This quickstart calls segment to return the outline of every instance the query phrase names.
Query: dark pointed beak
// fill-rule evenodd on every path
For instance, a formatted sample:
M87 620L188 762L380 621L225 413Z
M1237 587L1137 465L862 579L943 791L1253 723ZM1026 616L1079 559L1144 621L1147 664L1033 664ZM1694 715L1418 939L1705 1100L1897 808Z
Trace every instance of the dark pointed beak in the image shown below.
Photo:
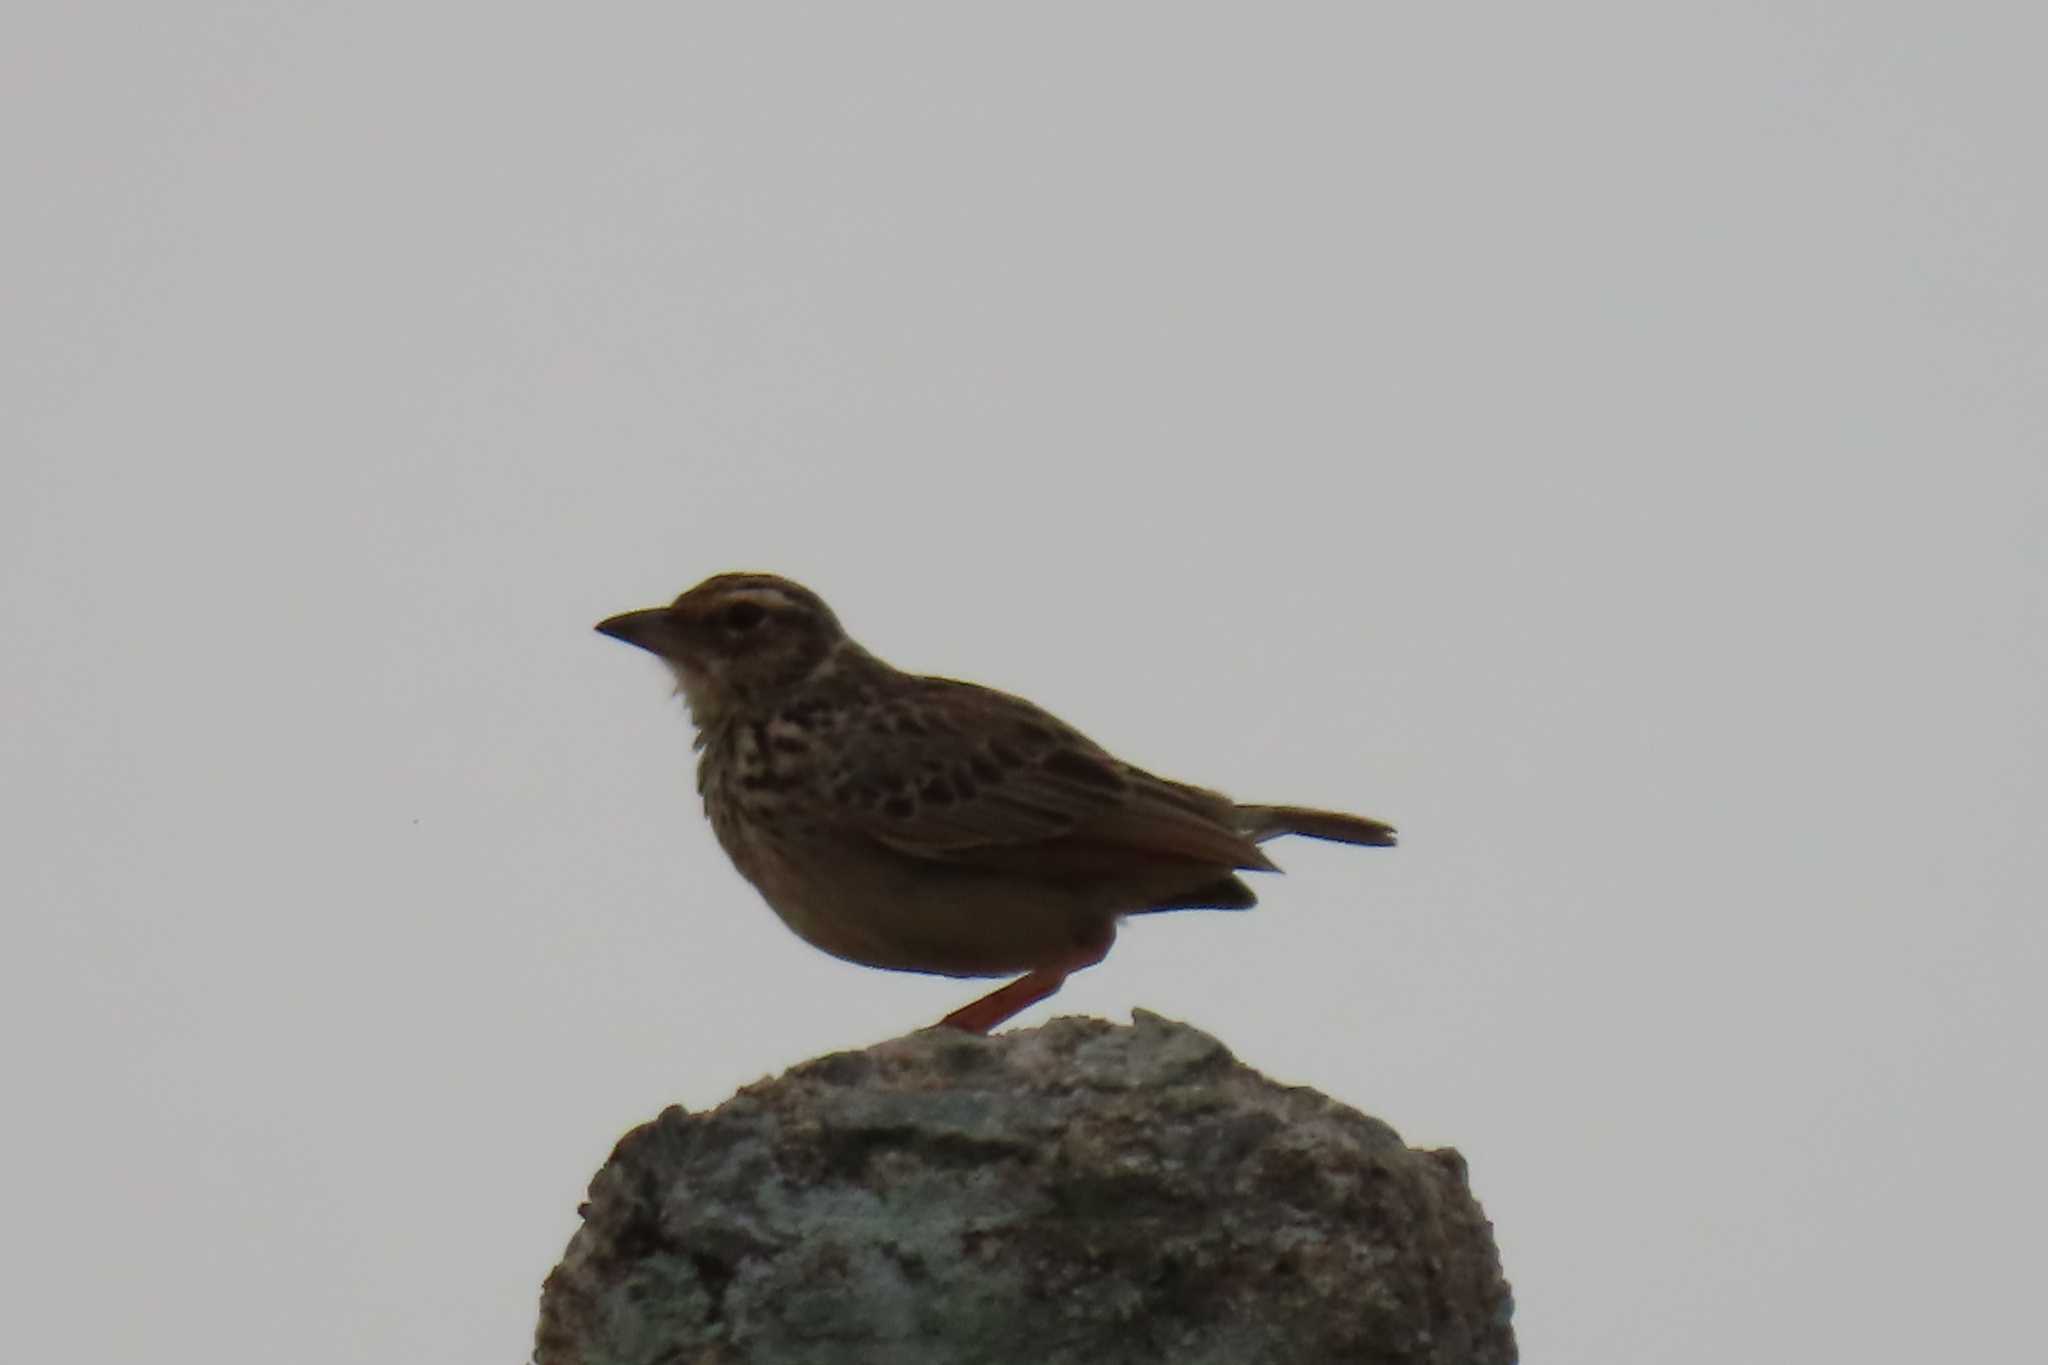
M672 607L658 607L624 613L601 621L595 628L598 632L666 658L676 657L682 645L681 622Z

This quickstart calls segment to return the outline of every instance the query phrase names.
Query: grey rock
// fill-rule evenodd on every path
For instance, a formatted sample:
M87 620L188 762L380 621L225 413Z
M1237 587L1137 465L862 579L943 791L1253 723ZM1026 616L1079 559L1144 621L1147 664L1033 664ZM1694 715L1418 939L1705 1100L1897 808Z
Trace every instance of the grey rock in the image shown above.
M1220 1043L1197 1030L1140 1011L1129 1028L1073 1017L987 1039L937 1029L813 1061L745 1089L708 1114L672 1108L625 1136L592 1184L581 1227L544 1289L536 1355L539 1365L1085 1365L1401 1362L1484 1365L1516 1360L1508 1286L1457 1152L1409 1150L1391 1128L1308 1089L1282 1087L1236 1062Z

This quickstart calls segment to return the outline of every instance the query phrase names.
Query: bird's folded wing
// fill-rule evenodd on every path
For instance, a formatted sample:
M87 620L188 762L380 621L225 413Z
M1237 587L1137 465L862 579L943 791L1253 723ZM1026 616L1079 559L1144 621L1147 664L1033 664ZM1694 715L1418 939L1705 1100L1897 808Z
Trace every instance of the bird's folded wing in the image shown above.
M1166 781L1119 762L1077 732L1025 700L971 685L933 679L909 697L889 703L847 740L843 768L828 782L835 820L901 853L941 861L1081 877L1128 866L1133 856L1169 859L1226 868L1269 870L1274 865L1236 826L1233 803L1217 793Z

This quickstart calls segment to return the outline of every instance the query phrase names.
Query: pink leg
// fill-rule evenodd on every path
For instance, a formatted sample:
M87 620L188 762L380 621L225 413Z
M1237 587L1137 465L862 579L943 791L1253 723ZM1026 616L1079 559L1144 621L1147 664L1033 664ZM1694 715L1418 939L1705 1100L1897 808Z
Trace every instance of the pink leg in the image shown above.
M1115 939L1115 924L1104 924L1102 931L1059 965L1039 968L948 1014L937 1025L985 1035L1023 1010L1057 993L1069 975L1102 960Z
M939 1022L939 1027L948 1027L985 1035L1026 1008L1053 995L1061 988L1069 972L1062 968L1036 970L950 1013Z

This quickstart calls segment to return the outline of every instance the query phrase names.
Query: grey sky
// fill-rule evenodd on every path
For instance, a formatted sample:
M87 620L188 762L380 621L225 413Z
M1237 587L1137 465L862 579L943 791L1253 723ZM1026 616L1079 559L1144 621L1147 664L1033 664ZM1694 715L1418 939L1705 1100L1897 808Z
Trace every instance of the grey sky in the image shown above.
M717 854L691 790L689 730L658 666L589 629L723 568L771 568L808 582L884 658L1024 692L1135 761L1245 797L1349 806L1402 827L1396 852L1285 845L1259 911L1141 921L1055 1007L1121 1018L1136 1003L1212 1030L1249 1062L1464 1151L1499 1234L1531 1361L2008 1359L2029 1338L2044 1208L2042 1071L2048 652L2048 215L2039 9L2020 5L961 6L28 5L6 21L0 499L0 829L12 925L4 965L11 1343L21 1360L518 1360L586 1178L627 1125L809 1058L925 1025L983 987L840 965L793 940Z

